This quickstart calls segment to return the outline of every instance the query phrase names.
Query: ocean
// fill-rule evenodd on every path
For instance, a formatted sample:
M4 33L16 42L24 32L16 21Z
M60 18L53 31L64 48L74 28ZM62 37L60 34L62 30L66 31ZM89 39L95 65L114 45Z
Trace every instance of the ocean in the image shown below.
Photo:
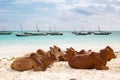
M75 35L73 34L69 31L60 31L64 34L62 35L55 35L39 36L32 36L22 37L18 37L14 34L8 35L0 35L0 57L7 57L18 56L28 53L34 52L38 49L49 50L49 47L55 45L56 45L62 49L64 52L66 49L67 48L72 47L77 50L79 51L79 50L83 49L87 50L92 49L94 51L99 51L101 49L106 48L104 47L109 46L113 48L115 52L116 51L120 51L120 31L112 31L112 34L108 35L93 35L95 34L87 35ZM16 33L15 31L14 33Z

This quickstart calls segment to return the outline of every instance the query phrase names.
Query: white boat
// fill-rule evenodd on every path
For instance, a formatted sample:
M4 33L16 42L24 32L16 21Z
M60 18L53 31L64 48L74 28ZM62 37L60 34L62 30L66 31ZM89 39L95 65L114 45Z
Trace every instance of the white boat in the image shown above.
M31 36L33 35L31 34L26 34L23 32L22 25L20 25L21 31L21 33L14 34L19 37Z
M99 31L96 31L92 33L95 35L107 35L111 34L111 32L105 31L101 31L99 25L98 27Z
M90 35L92 33L89 31L84 31L83 27L81 26L82 31L73 31L72 33L76 35Z
M36 26L37 31L35 32L24 32L25 34L29 34L33 36L44 36L48 34L44 32L42 32L40 31L37 25Z
M31 36L33 35L29 34L24 34L20 33L22 34L18 33L20 34L14 34L19 37Z
M93 34L98 35L108 35L112 33L110 32L104 31L101 31L97 32L93 32Z
M51 28L49 26L49 32L45 32L48 34L51 35L63 35L63 33L59 32L56 31L55 26L54 27L54 31L51 31Z

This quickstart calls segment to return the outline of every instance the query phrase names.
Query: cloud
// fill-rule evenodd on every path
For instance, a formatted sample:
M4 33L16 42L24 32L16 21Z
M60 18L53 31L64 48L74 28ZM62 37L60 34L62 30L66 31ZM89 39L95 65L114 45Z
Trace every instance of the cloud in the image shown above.
M1 18L0 23L4 24L3 25L7 23L9 25L11 25L11 26L20 24L20 23L24 25L26 29L32 29L31 25L33 26L36 24L43 26L46 25L55 25L59 27L57 28L64 29L68 29L68 25L72 30L74 25L75 26L77 25L78 27L82 25L92 27L93 29L98 25L100 24L112 27L112 26L117 25L117 27L119 27L120 19L120 1L118 0L0 0L0 5L2 5L0 8L0 16ZM112 28L111 28L109 29L114 29ZM13 29L15 28L14 26ZM12 2L9 2L10 1ZM87 30L87 27L86 28Z
M80 14L86 15L90 16L88 15L93 15L93 13L83 9L77 8L76 8L72 10Z
M41 1L42 0L14 0L16 1L12 3L14 4L29 4Z
M65 3L67 1L65 0L17 0L13 3L16 4L30 4L39 2L50 3Z

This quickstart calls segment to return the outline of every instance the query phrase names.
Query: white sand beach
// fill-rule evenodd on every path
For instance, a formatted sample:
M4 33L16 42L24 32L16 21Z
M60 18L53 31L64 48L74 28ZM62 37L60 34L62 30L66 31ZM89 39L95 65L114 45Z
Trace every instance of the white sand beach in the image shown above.
M11 69L10 66L12 62L8 59L2 59L0 62L0 80L120 80L120 53L116 53L117 57L118 58L114 59L107 63L107 66L109 66L109 70L97 70L93 69L89 70L85 69L74 69L68 66L67 62L58 62L54 63L54 65L50 68L49 68L45 71L38 71L36 72L32 70L22 72L16 71Z

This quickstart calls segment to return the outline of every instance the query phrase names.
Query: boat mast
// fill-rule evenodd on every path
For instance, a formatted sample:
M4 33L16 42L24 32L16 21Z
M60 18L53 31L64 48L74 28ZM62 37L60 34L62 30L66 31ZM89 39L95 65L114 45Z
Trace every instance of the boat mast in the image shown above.
M50 25L49 28L49 32L51 32L52 31Z
M38 25L36 25L37 32L41 32L40 31L38 27Z
M100 33L101 31L99 25L98 24L98 29Z
M54 24L54 30L56 33L56 29Z
M84 28L81 26L82 31L84 32Z
M21 23L20 26L22 34L24 34Z

